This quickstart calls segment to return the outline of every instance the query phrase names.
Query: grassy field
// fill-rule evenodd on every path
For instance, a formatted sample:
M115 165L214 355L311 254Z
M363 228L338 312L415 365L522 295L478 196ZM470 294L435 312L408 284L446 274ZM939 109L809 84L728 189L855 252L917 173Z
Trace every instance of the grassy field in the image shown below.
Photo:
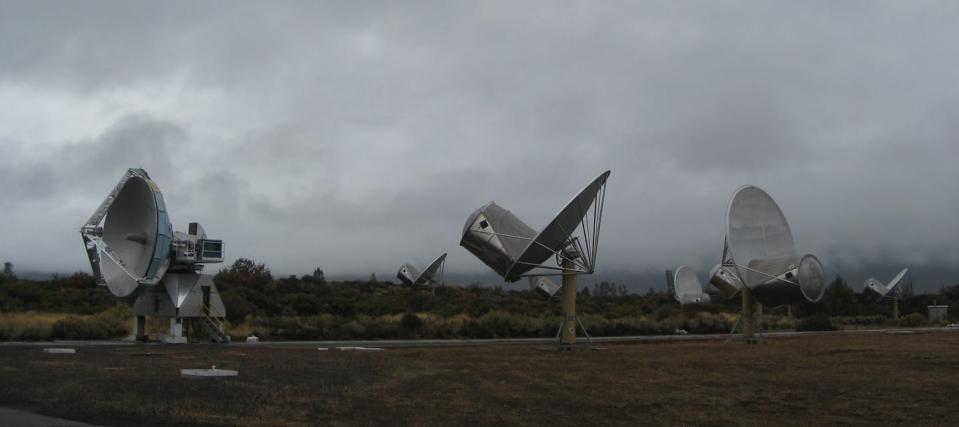
M506 424L541 425L836 425L954 425L959 418L954 396L959 387L959 333L942 332L904 335L826 335L774 339L763 345L715 342L606 345L605 350L558 353L544 346L499 346L451 348L390 349L382 352L350 352L244 346L173 346L151 345L78 347L75 355L47 355L38 347L0 347L0 405L105 425L243 424L248 425L483 425ZM239 370L239 377L228 379L191 379L179 377L179 369L215 366Z

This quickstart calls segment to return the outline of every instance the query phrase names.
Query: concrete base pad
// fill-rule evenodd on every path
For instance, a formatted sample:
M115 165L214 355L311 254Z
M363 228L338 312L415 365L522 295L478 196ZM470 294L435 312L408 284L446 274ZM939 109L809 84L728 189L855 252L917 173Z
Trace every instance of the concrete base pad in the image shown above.
M162 340L164 343L171 344L186 344L188 341L186 337L180 337L164 336Z
M208 369L181 369L181 375L187 377L234 377L238 376L238 371L234 370L218 369L214 368Z

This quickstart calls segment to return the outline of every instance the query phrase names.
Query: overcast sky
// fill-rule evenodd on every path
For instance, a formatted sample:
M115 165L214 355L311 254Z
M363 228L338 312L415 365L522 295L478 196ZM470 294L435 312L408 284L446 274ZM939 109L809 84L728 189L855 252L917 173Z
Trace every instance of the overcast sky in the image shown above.
M742 183L761 186L779 202L792 226L799 251L816 253L833 270L879 263L929 269L959 264L959 82L959 2L731 1L670 2L339 2L204 2L0 2L0 257L26 270L61 271L89 270L78 229L128 167L144 167L163 191L176 230L195 220L226 243L228 258L251 257L284 274L304 274L321 265L329 275L391 274L404 262L424 264L442 252L450 252L447 271L475 273L489 270L458 244L463 221L474 209L493 199L538 230L589 180L610 169L599 269L635 271L687 264L703 270L720 260L727 199Z

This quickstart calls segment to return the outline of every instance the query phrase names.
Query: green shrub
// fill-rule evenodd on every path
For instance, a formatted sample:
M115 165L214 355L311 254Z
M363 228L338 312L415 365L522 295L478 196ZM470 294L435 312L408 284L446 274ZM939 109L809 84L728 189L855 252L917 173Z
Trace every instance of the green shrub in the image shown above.
M52 328L50 324L38 322L21 323L19 322L3 322L0 326L0 340L9 341L26 341L49 340L52 335Z
M422 319L414 313L410 312L406 312L403 316L400 321L400 325L404 328L415 331L422 327L424 323Z
M872 316L842 316L833 318L834 321L840 325L849 326L874 326L886 324L888 319L886 316L878 315L874 315Z
M824 315L816 315L804 318L799 321L796 327L796 331L834 331L838 329L833 324L830 318Z
M699 312L690 317L686 317L678 323L677 329L683 329L690 333L698 334L719 333L728 333L732 326L727 318L717 314L705 312Z
M794 321L790 320L788 317L780 315L764 315L761 319L761 329L768 331L778 331L794 329L796 325Z
M913 313L908 315L900 317L897 321L897 325L900 327L916 327L921 326L925 323L926 319L919 313Z
M337 339L356 339L369 338L366 334L366 328L356 321L348 321L338 325L336 328L336 335Z
M249 315L253 314L256 310L257 306L249 301L245 295L238 289L230 289L219 294L225 307L228 321L235 323L240 323Z

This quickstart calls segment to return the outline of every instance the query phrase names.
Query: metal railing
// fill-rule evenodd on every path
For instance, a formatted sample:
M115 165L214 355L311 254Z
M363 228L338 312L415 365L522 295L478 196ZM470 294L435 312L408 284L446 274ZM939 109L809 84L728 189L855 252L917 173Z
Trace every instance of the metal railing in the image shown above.
M224 317L216 317L211 315L211 309L208 304L203 304L202 307L203 318L212 329L222 336L220 338L228 337L227 329L232 327L231 323Z

